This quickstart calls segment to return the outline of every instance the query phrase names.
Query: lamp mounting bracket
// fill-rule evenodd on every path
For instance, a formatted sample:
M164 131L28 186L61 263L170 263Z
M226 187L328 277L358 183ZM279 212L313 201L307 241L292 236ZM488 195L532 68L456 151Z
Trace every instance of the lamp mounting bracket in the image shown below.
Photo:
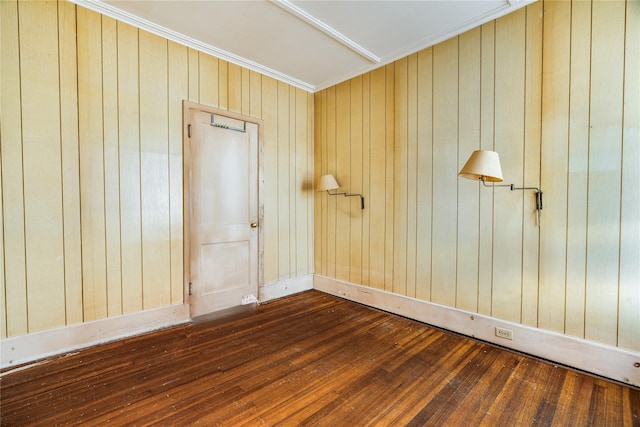
M538 217L538 225L540 222L540 212L543 208L543 203L542 199L543 193L540 188L536 187L515 187L515 184L496 184L488 185L486 182L485 177L480 177L479 179L485 187L509 187L511 191L518 190L534 190L536 193L536 209Z
M361 209L364 209L364 198L362 195L358 194L352 194L344 192L335 192L333 193L328 190L326 190L329 195L342 195L345 197L353 197L357 196L360 197L361 201Z

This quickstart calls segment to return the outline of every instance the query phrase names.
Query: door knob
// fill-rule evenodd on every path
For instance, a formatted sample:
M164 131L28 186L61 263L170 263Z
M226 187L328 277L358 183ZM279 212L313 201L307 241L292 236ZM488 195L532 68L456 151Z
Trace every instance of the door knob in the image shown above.
M258 226L258 224L254 222L253 222L250 224L251 228L257 228Z

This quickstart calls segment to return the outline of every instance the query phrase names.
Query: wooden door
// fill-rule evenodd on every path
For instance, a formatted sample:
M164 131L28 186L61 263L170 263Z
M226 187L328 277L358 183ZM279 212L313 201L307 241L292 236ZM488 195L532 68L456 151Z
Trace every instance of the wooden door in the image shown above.
M258 168L258 125L252 123L203 111L190 110L190 218L189 243L190 261L190 300L192 317L257 301L258 292L259 243Z

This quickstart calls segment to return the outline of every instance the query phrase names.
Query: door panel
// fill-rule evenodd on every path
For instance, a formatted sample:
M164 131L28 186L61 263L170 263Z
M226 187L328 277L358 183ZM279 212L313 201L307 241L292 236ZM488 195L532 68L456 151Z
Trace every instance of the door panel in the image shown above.
M258 125L251 123L246 123L246 133L228 128L245 128L245 124L241 121L216 115L215 123L222 126L212 126L211 113L192 110L191 115L190 161L191 165L190 184L190 272L192 288L191 303L192 317L240 305L244 296L257 295L258 289L258 149Z
M202 244L200 249L201 275L201 279L202 295L207 295L224 290L229 290L241 288L250 280L250 265L249 260L245 255L249 250L249 244L245 241L224 243L226 242L206 244Z

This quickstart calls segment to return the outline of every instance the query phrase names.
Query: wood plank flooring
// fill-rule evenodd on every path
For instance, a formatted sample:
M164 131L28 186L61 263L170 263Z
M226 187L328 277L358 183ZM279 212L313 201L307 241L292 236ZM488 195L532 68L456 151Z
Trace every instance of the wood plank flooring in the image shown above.
M524 426L535 425L580 426L640 426L640 390L570 370L315 291L308 291L224 317L198 322L79 351L74 354L48 359L47 363L2 375L0 382L1 426L36 425L163 425L286 426L309 425L353 426L367 425L388 426Z

